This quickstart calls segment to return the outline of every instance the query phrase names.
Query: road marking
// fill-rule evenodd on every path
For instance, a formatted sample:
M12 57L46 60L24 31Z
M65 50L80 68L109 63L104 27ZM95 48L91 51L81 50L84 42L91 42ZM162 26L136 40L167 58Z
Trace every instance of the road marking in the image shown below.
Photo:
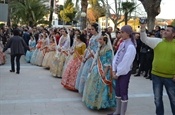
M30 103L40 103L55 102L69 102L80 101L83 99L79 98L55 98L53 99L33 99L19 100L0 100L0 104L15 104ZM134 98L149 97L153 97L153 94L132 94L128 96L130 97L128 98ZM167 96L167 94L162 94L165 96Z

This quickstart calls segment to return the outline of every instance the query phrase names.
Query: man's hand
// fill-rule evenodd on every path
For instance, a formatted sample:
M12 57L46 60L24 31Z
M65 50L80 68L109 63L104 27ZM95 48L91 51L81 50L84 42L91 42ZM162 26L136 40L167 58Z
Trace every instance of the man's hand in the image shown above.
M146 29L146 24L140 24L140 27L141 31Z

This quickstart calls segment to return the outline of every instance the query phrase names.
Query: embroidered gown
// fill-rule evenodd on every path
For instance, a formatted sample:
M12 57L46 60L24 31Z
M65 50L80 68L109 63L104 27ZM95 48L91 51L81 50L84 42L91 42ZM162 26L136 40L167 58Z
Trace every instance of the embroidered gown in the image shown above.
M31 59L32 56L36 46L36 41L34 40L29 40L29 46L31 50L29 51L27 50L25 58L26 62L30 63Z
M42 64L46 50L47 50L47 47L46 47L48 44L48 40L49 39L45 38L42 40L42 44L40 49L37 54L36 59L37 57L36 61L36 65L41 66L42 66Z
M93 57L89 58L86 62L81 64L81 68L79 69L76 81L76 86L75 86L79 93L82 94L83 94L83 93L85 82L88 76L89 71L93 61ZM90 40L89 43L88 48L86 50L85 57L87 57L91 52L92 54L93 52L94 56L98 48L98 43L97 39L100 38L100 34L96 34L98 35L93 35Z
M0 43L0 65L5 64L5 53L3 53L3 46L1 42Z
M42 39L39 39L37 43L36 48L31 57L31 59L30 63L36 65L37 55L41 47L43 42L42 41L43 37Z
M105 84L104 80L102 80L102 78L99 73L100 68L99 70L100 65L99 67L96 60L95 66L93 66L92 70L87 79L84 90L82 100L88 108L93 109L98 109L96 110L102 109L114 107L116 106L115 93L114 87L115 83L112 78L110 71L110 69L109 68L105 76L106 80L108 80L112 82L111 86ZM106 45L103 49L101 49L99 53L98 58L100 60L103 70L104 70L106 66L111 66L112 62L112 51L109 46Z
M66 88L70 90L76 90L75 87L76 80L77 74L81 64L82 58L83 55L86 48L86 44L82 42L82 43L79 44L75 46L73 55L72 56L74 57L70 58L70 60L68 62L66 68L65 66L65 71L63 73L61 84Z
M42 64L43 67L46 68L50 68L51 64L51 63L53 60L55 55L55 51L56 43L54 42L52 43L50 43L50 46L49 44L45 54Z
M67 51L69 50L70 46L70 39L68 34L66 37L61 36L60 41L59 39L59 43L57 47L61 49L61 52L56 53L56 55L52 62L51 66L50 71L52 75L53 76L57 77L61 77L62 75L64 64L68 55Z

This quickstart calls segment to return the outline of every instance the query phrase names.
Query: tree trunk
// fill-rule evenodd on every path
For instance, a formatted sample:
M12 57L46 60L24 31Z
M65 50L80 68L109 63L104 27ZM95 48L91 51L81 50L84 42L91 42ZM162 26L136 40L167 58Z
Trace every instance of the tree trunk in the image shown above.
M7 26L11 27L9 26L11 26L11 20L10 19L11 15L10 17L11 11L10 4L10 0L7 1L8 5L8 13L7 22Z
M81 17L81 28L82 30L86 28L86 24L87 16L87 8L88 4L87 0L81 0L81 4L82 8L81 7L81 12L85 12L86 14L86 16L85 17Z
M126 11L124 15L125 21L125 25L127 25L128 19L128 13Z
M147 20L147 24L148 30L150 33L153 29L154 30L155 21L155 17L157 16L152 15L148 15Z
M155 20L156 16L160 13L160 5L162 0L140 0L142 4L143 5L145 10L147 13L148 18L147 16L148 24L147 22L148 27L148 31L152 31L154 28Z
M52 25L53 13L54 1L55 0L50 0L50 10L49 23L49 27L53 26Z

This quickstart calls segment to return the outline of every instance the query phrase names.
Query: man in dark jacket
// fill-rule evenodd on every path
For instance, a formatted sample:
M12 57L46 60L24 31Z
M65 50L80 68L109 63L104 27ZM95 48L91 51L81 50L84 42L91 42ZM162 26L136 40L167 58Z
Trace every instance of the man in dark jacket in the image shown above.
M25 48L29 50L30 50L28 46L27 46L25 42L22 38L22 37L19 36L19 30L15 29L13 32L14 36L11 38L10 39L7 43L8 44L4 47L3 52L5 52L9 47L11 50L11 68L10 72L15 72L15 65L14 65L15 63L14 62L16 56L16 67L17 65L16 69L16 73L19 74L20 72L20 61L21 55L24 55L25 53Z

